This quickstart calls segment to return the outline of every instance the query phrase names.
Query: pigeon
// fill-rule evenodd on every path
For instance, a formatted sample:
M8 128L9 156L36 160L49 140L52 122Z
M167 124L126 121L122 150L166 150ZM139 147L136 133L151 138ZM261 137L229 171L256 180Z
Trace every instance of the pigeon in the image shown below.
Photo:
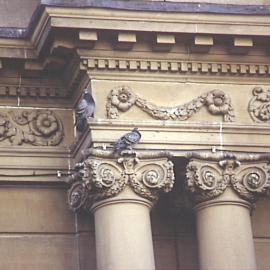
M76 129L81 132L85 129L87 123L87 119L94 116L95 108L95 102L92 96L86 88L83 92L83 97L79 103L76 109L76 121L75 126L76 124Z
M114 145L114 152L120 153L121 152L124 150L128 149L132 150L132 146L136 144L140 141L141 137L141 133L139 132L138 128L134 128L132 131L122 136Z

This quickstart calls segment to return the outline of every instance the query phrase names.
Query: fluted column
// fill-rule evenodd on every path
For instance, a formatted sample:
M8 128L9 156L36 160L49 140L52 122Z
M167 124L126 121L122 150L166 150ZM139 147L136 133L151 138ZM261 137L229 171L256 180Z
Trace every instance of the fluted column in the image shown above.
M75 181L68 194L69 202L70 207L74 210L81 208L85 208L93 213L95 217L95 226L97 265L97 270L154 270L155 266L150 218L150 210L158 198L160 192L164 191L167 192L171 190L174 181L173 166L171 162L167 160L167 154L163 152L152 154L146 154L139 156L135 153L131 151L123 152L120 157L116 157L112 154L108 152L99 150L93 150L91 155L81 164L80 177Z
M191 193L194 201L197 220L197 231L199 255L200 267L201 270L256 270L256 263L250 215L253 204L260 195L264 194L269 186L269 165L265 162L261 161L257 162L241 162L232 158L218 161L211 161L196 159L192 159L187 166L187 188Z

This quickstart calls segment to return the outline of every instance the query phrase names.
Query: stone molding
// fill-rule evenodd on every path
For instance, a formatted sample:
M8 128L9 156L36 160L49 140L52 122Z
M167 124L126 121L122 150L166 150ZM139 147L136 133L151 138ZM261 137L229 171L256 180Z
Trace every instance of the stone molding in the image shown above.
M270 168L269 161L258 160L249 162L245 161L242 162L234 157L217 160L204 160L191 158L187 166L186 179L186 187L189 192L196 203L204 202L215 198L223 194L226 189L230 187L243 199L249 202L255 202L260 196L265 195L270 185L270 175L269 177Z
M192 61L172 60L140 59L127 59L121 58L117 59L111 58L102 58L98 57L96 58L82 59L82 69L93 70L95 69L100 70L104 70L111 71L115 70L122 71L160 72L162 73L167 72L181 74L199 75L203 76L216 75L214 76L221 75L219 76L229 75L236 76L234 75L242 76L246 75L259 76L268 76L270 71L270 67L268 64L252 63L223 62Z
M213 90L203 94L200 96L185 104L172 107L158 106L146 100L139 97L135 94L132 91L128 86L122 86L113 88L107 98L107 103L106 107L107 111L107 117L113 119L119 117L119 111L124 112L128 111L133 105L135 105L155 119L162 120L178 120L182 121L186 120L199 111L201 107L205 106L210 114L217 115L222 115L225 122L232 122L234 118L234 111L232 106L230 97L221 90Z
M81 208L89 210L93 204L102 200L115 197L128 186L139 196L152 202L155 202L161 192L168 192L172 189L174 181L173 163L168 160L168 153L164 152L151 153L147 153L139 155L132 151L123 151L119 157L112 152L107 150L91 149L88 152L88 157L81 163L77 165L77 171L68 178L73 183L68 192L68 204L71 210L75 211Z

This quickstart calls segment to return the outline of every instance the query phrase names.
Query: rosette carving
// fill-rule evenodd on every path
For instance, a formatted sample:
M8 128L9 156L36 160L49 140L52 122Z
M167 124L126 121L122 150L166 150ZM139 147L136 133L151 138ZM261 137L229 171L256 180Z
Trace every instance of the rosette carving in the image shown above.
M33 145L38 146L54 146L60 144L64 136L64 132L63 127L61 121L55 113L49 110L20 110L16 111L15 110L4 113L0 113L0 141L8 140L11 144L16 145L20 145L24 143Z
M108 95L107 110L107 117L112 119L119 118L119 111L124 112L128 111L131 107L135 105L155 119L162 120L178 120L183 121L189 119L193 115L199 111L204 105L209 112L214 115L222 115L225 122L229 122L233 121L234 117L234 112L231 103L230 97L221 90L213 90L202 95L185 104L174 107L160 107L146 100L141 98L132 92L130 88L126 86L120 86L122 87L117 87L111 90L110 94Z
M186 174L187 178L186 184L187 190L194 194L195 201L200 202L212 199L222 194L228 186L232 187L243 199L253 202L261 195L265 194L270 185L269 169L270 169L269 165L265 162L255 163L241 163L240 161L233 159L225 159L227 160L216 161L191 160L187 166L187 170Z
M256 122L265 122L270 123L270 89L264 89L260 87L255 87L253 90L253 97L250 102L249 105L248 110L252 119Z
M101 200L115 196L121 192L128 185L137 194L153 202L157 200L161 191L168 192L172 189L174 181L173 164L166 158L151 159L137 158L135 153L124 153L120 158L116 158L112 155L108 157L106 152L103 158L100 156L90 156L82 163L79 172L76 173L76 180L71 187L68 193L68 202L71 209L76 210L80 208L84 208L89 209L93 203ZM85 199L85 191L87 195Z

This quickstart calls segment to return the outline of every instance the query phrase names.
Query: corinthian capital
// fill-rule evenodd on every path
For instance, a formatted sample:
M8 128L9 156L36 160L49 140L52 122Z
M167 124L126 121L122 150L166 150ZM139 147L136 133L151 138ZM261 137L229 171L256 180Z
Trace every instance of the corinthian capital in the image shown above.
M186 185L187 189L193 194L193 197L196 202L200 202L212 199L222 194L227 187L231 187L242 198L250 202L254 202L261 196L265 194L270 185L270 179L269 174L270 168L269 163L265 161L247 162L241 162L233 157L229 159L224 159L217 161L212 161L196 159L191 159L187 166L187 170L186 174L187 178Z
M91 208L92 204L98 201L116 196L124 190L128 186L138 195L153 202L157 200L160 192L168 192L172 189L174 181L173 163L168 160L167 153L163 152L145 154L140 156L133 152L129 151L122 154L121 157L115 157L113 153L106 151L93 149L85 161L81 163L80 168L75 181L68 192L68 204L72 210L76 210L80 208Z

